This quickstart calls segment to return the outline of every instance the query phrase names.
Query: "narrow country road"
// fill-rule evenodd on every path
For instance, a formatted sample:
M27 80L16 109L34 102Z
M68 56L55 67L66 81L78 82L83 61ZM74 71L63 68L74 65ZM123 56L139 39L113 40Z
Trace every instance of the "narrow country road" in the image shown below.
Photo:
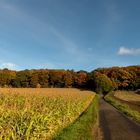
M107 103L102 99L101 98L100 103L99 120L101 133L103 138L101 139L106 140L140 140L140 126L138 125L134 122L129 119L122 114L120 113L113 107L109 104Z

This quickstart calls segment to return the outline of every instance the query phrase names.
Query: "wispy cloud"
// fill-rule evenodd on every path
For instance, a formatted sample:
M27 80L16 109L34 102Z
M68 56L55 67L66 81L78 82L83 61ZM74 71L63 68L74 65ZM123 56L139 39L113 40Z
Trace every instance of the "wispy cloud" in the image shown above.
M88 53L86 53L84 49L83 51L82 48L76 43L71 39L65 35L64 35L62 31L60 31L52 24L48 21L49 22L44 22L39 19L34 17L35 16L30 15L25 11L22 9L21 9L16 5L9 4L5 2L1 3L0 8L3 8L5 11L6 12L15 18L23 24L28 28L28 34L32 34L29 36L32 38L34 38L34 40L39 42L40 44L44 44L40 46L44 46L45 42L44 43L44 38L46 35L46 39L47 41L47 36L51 35L50 34L54 36L54 38L58 39L61 45L55 46L53 47L57 48L59 46L61 50L63 50L66 54L71 56L72 57L76 59L74 60L79 60L84 61L82 60L88 57ZM42 35L44 35L43 39L37 36L41 34Z
M80 53L79 47L72 41L66 37L60 32L52 26L50 24L50 28L49 28L52 33L58 38L59 38L59 39L63 45L63 49L68 52L68 53L73 54L77 53L78 50Z
M2 63L0 66L0 68L5 68L12 69L16 69L16 64L9 62L7 63Z
M119 48L118 53L120 55L140 55L140 48L127 48L123 46Z

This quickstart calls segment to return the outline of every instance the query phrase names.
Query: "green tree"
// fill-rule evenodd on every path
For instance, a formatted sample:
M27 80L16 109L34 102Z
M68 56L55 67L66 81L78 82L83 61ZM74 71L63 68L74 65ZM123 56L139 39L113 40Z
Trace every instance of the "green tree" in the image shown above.
M28 87L30 87L30 84L31 74L30 70L23 70L25 71L20 71L16 73L16 77L14 81L13 82L14 87L25 87L23 88Z
M111 91L112 90L113 90L112 82L111 81L106 75L102 74L98 75L94 78L95 90L97 93L101 93L105 94Z

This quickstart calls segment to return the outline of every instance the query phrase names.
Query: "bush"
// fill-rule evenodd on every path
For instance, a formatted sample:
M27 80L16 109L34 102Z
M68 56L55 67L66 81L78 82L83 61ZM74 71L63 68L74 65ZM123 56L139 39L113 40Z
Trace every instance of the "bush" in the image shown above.
M97 93L101 93L105 94L111 91L112 89L113 91L113 86L111 81L106 75L102 74L97 76L96 76L94 80L95 82L95 90Z

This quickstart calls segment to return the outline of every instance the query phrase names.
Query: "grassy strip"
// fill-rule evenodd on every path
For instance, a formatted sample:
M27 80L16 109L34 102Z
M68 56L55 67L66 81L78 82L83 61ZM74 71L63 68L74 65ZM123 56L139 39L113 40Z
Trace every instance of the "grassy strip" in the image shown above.
M137 111L132 110L128 105L121 103L113 98L112 95L113 93L112 92L110 93L105 96L105 100L108 102L120 111L127 115L128 116L133 118L136 122L140 123L140 113Z
M94 136L93 135L93 131L92 133L93 127L97 119L98 115L98 102L99 98L98 95L96 95L93 100L91 104L87 110L72 124L66 128L65 128L58 133L58 135L54 138L52 139L55 140L92 140Z

